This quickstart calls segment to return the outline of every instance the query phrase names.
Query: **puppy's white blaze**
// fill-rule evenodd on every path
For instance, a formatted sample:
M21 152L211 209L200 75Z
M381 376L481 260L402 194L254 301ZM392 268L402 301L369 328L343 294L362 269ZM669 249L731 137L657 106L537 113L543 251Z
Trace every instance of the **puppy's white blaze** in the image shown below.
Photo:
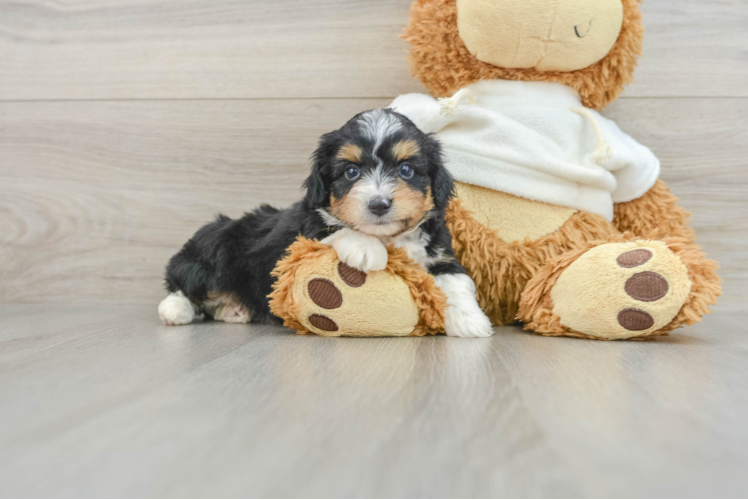
M490 320L481 309L478 304L473 280L465 274L442 274L434 277L436 283L446 295L448 304L445 314L445 331L448 336L461 337L490 337L493 332Z
M373 152L375 155L385 138L402 128L400 121L393 115L381 109L377 109L363 114L358 121L361 133L374 142L374 147Z
M419 228L418 230L408 232L395 238L393 242L396 247L405 249L410 259L419 264L426 270L433 264L443 259L444 255L444 251L440 248L435 256L429 256L426 249L430 241L430 236Z
M391 200L397 182L386 174L381 166L363 176L345 196L354 201L357 207L357 220L354 224L356 229L367 234L378 236L387 236L397 232L403 228L393 219L393 211L381 217L371 213L367 207L372 197L379 195Z
M358 182L351 191L353 193L355 190L355 196L359 197L368 204L369 199L377 195L383 196L386 198L391 198L396 186L395 180L384 172L384 168L381 165L372 171L366 174Z
M160 304L158 308L159 317L164 324L172 326L183 325L191 323L195 316L195 312L191 304L182 291L169 294Z

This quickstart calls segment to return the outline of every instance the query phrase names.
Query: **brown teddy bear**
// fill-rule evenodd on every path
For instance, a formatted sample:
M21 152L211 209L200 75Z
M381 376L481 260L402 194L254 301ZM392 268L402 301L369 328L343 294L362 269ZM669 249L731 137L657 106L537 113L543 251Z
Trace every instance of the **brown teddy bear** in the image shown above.
M496 326L522 321L527 329L547 336L563 335L609 340L658 336L700 320L721 293L716 263L704 257L687 222L688 214L659 177L660 163L652 153L598 113L631 82L644 37L638 0L415 0L404 38L412 45L411 70L434 96L412 94L398 97L391 106L443 143L446 165L457 181L457 197L450 206L448 220L456 255L475 282L480 305ZM428 277L407 268L414 266L402 252L391 248L387 279L370 277L368 286L352 287L345 282L328 251L298 242L276 271L279 278L273 298L273 311L298 331L330 335L421 335L438 331L443 323L445 300ZM319 278L339 282L340 307L328 309L309 292L311 282ZM379 300L378 307L344 308L343 303L372 304ZM399 279L409 285L395 287Z

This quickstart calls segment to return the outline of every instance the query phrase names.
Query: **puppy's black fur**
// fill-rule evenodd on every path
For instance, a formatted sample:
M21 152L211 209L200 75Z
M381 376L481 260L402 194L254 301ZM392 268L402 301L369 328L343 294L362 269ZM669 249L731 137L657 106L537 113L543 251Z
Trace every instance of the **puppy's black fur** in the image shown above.
M312 239L323 239L345 226L341 224L330 225L330 218L324 219L319 211L330 211L331 199L342 200L357 182L346 178L345 172L354 165L363 176L377 167L391 173L401 166L391 152L393 145L402 140L414 141L418 146L418 154L406 160L416 172L407 182L409 189L431 195L434 207L422 214L420 220L402 221L404 230L417 227L427 235L426 253L431 257L436 257L427 270L433 274L456 274L466 272L454 257L450 233L444 223L445 210L454 192L454 184L451 176L444 167L439 143L432 137L423 133L407 118L390 110L380 110L400 122L399 129L379 140L363 132L360 113L340 129L322 136L313 158L312 173L305 182L306 194L303 200L282 211L265 204L236 220L221 215L213 222L200 229L170 261L166 270L166 289L173 293L181 290L198 310L210 315L210 311L200 308L211 292L232 294L247 308L254 322L280 322L270 311L268 299L274 280L270 273L299 235ZM339 158L339 150L346 144L358 146L362 154L358 163Z

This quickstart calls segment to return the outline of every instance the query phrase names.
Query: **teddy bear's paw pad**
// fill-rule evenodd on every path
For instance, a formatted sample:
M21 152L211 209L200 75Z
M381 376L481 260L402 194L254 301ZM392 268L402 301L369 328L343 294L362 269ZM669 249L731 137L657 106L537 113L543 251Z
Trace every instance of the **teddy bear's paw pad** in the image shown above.
M645 272L637 273L627 280L624 289L629 296L637 300L645 302L652 302L663 298L667 293L669 289L669 285L666 279L662 276L654 272L647 271Z
M314 303L322 308L330 310L340 308L343 302L343 296L341 292L332 281L322 278L315 278L308 283L308 290L309 296Z
M403 336L411 334L419 322L419 313L408 286L403 280L384 271L365 273L337 260L335 255L323 257L317 262L309 275L299 279L293 295L298 297L299 308L298 315L299 321L312 332L322 336Z
M562 325L588 336L609 339L621 339L646 336L667 325L677 314L687 299L692 285L686 267L681 261L662 241L642 241L604 244L589 250L562 272L552 290L553 311L560 319Z
M632 308L627 308L618 313L618 321L621 326L630 331L638 331L650 329L654 324L654 318L648 313L640 309Z
M653 256L652 252L646 249L636 249L624 253L617 257L616 261L620 267L627 268L632 268L640 266L651 260Z
M335 332L339 331L339 328L335 322L331 319L322 315L314 314L309 317L309 322L315 327L326 332Z
M342 262L338 263L338 272L342 280L349 286L353 288L357 288L362 286L366 283L367 274L352 267Z

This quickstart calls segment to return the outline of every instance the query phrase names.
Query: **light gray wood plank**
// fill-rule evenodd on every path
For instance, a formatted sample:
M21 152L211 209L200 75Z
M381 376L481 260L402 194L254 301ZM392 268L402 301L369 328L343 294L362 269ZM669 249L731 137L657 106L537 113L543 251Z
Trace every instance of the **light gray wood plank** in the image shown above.
M633 83L624 95L639 97L706 96L748 96L748 3L743 0L725 0L702 2L695 0L653 0L640 3L646 32L644 50Z
M741 497L747 490L748 353L744 340L745 314L712 316L695 328L651 342L603 342L534 336L513 328L502 328L490 339L415 338L397 339L335 339L293 335L283 328L206 322L178 328L161 326L152 307L79 307L0 305L0 495L5 496L100 497L504 497ZM59 319L59 329L46 328Z
M309 159L321 133L337 128L358 111L387 103L381 100L299 101L271 101L67 103L0 103L0 179L0 282L0 301L83 303L152 302L162 294L161 278L166 260L201 226L220 212L236 217L264 202L286 207L303 196L300 187L309 170Z
M39 302L91 304L118 303L156 304L162 296L161 278L167 260L202 225L220 211L235 217L265 201L283 207L301 198L300 184L309 171L308 159L320 134L337 128L358 111L388 104L388 100L274 100L266 101L0 103L0 283L0 302ZM721 263L725 292L720 308L742 310L748 300L748 202L748 171L744 168L748 150L748 99L628 99L612 106L607 114L644 144L650 145L663 162L663 177L693 215L692 221L708 254Z
M407 21L410 0L333 0L322 2L299 0L250 1L144 0L126 2L88 1L0 0L0 100L62 99L211 98L389 97L422 89L421 85L410 78L406 57L409 46L397 37ZM628 96L748 96L748 3L742 0L723 0L719 2L660 0L642 3L647 34L645 53Z
M0 99L258 98L335 97L377 97L393 95L421 88L409 76L406 44L397 37L407 19L409 0L334 0L314 3L306 0L245 1L143 0L135 2L47 2L43 1L1 2L0 44Z

